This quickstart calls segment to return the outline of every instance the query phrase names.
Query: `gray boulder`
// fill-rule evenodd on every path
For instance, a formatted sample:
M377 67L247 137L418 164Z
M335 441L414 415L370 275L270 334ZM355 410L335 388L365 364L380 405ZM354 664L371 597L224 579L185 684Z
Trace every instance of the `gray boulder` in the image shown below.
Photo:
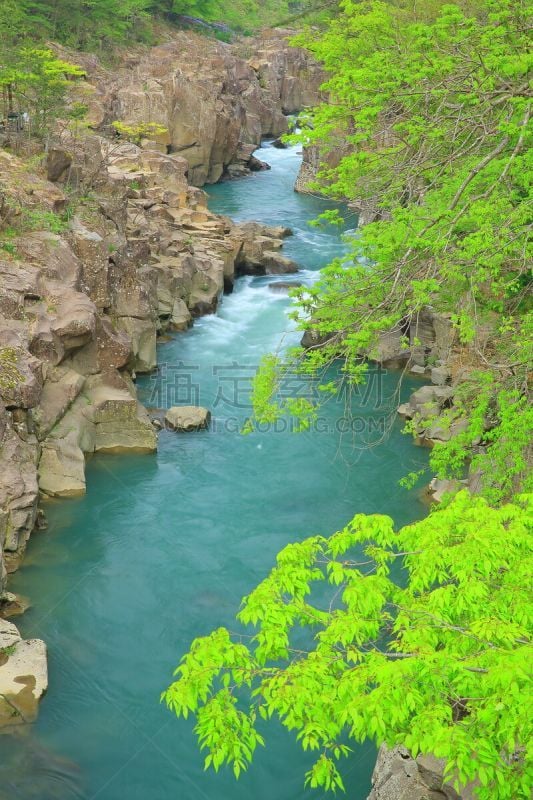
M195 406L176 406L169 409L165 415L166 426L172 430L188 432L207 428L211 417L210 411L204 408Z
M443 782L444 760L437 759L432 756L420 756L416 759L412 758L409 752L401 746L390 749L383 745L379 751L375 768L372 777L372 790L367 800L472 800L472 795L468 789L460 795L448 784Z
M431 380L433 384L443 386L450 382L450 371L448 367L444 366L436 366L431 369Z

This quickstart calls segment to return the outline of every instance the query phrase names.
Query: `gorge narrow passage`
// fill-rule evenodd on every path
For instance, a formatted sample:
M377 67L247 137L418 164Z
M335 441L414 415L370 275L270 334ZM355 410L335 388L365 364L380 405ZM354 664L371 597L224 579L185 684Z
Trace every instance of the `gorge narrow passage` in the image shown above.
M287 280L312 281L320 268L344 251L339 230L310 228L308 222L327 206L322 200L292 192L301 157L295 147L283 151L266 144L260 154L273 170L210 188L210 209L234 218L290 226L294 231L283 252L302 266L302 272L296 276L241 278L216 315L198 319L192 329L159 346L159 374L139 380L140 400L150 407L200 403L213 411L211 430L182 436L162 430L157 456L101 456L91 459L87 471L88 494L82 499L47 502L48 532L33 535L24 564L11 583L12 590L31 597L33 606L18 622L24 637L43 637L49 648L50 688L32 732L0 739L0 799L197 800L291 800L323 796L303 787L303 775L314 759L280 728L267 731L267 749L257 753L254 765L237 783L230 772L204 772L190 722L176 721L158 700L192 639L222 625L234 628L239 602L271 568L277 551L289 541L310 535L331 533L358 512L391 514L400 525L423 515L424 507L415 494L398 487L400 477L425 465L428 453L402 434L399 419L383 437L397 405L398 374L371 373L368 385L352 398L353 424L348 432L343 398L327 404L314 431L296 435L285 427L243 436L238 431L249 414L249 382L263 354L299 340L287 316L290 300L274 284ZM356 748L345 769L347 798L361 800L368 794L375 753L372 746ZM307 397L313 385L299 383L286 389ZM415 382L404 379L400 394L406 399Z

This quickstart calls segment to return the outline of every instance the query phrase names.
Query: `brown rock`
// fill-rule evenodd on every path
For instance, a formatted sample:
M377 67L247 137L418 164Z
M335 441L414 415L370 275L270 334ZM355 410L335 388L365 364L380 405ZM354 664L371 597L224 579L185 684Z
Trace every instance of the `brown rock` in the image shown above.
M47 658L46 647L43 641L36 639L23 641L15 625L0 618L0 729L30 723L37 717L39 701L46 691L48 686Z
M57 422L61 419L80 393L85 382L85 377L65 366L48 369L46 379L43 386L42 392L38 406L34 409L33 416L37 437L41 440L45 439Z
M36 520L38 492L36 471L37 453L37 441L30 436L21 422L19 431L15 427L11 415L0 405L0 501L0 548L14 553L23 551Z
M130 336L123 330L116 330L111 321L102 315L96 317L94 334L86 345L71 354L68 360L69 366L82 375L89 375L105 371L110 368L121 369L131 362L133 357L132 342Z
M45 278L55 281L59 281L61 285L76 290L80 289L81 269L80 262L65 239L58 235L45 231L37 231L25 234L17 243L17 250L26 260L39 268L40 272Z
M21 347L3 346L0 340L0 399L7 408L32 408L38 404L43 382L42 362Z
M110 304L108 280L109 255L107 245L99 234L86 228L76 217L71 224L72 229L69 237L71 245L81 264L81 289L86 293L99 309L107 308Z
M155 323L149 319L139 319L135 317L119 317L116 321L116 327L126 334L131 342L131 354L129 362L129 367L137 373L148 373L153 371L157 365L157 353L156 349L157 335L157 331Z
M47 176L49 181L54 182L58 181L62 178L64 178L72 163L72 155L62 148L52 147L48 150L46 162Z
M44 443L39 464L39 488L43 494L54 497L74 497L84 495L86 486L85 481L85 459L83 451L78 443L79 431L72 430L63 437L58 435Z
M49 311L52 316L51 331L60 339L65 352L79 348L91 340L95 334L96 328L96 319L97 311L95 305L86 294L68 289L60 293L55 293L48 296Z
M201 407L193 406L176 406L169 409L165 415L165 421L168 428L177 431L188 432L203 429L208 427L211 415L209 410Z

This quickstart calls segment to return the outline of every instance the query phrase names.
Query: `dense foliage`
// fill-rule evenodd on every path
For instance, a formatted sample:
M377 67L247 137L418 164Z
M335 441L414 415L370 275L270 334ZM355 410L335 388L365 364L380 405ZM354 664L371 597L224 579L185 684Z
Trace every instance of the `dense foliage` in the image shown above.
M134 39L150 42L154 37L154 25L158 20L178 24L182 15L208 20L215 20L226 24L238 31L244 30L248 32L261 25L271 25L307 5L307 1L277 0L216 0L93 0L87 3L76 0L3 0L0 9L0 42L14 33L18 36L24 35L57 41L82 49L100 49L109 41L122 42Z
M21 44L20 46L5 50L3 54L4 58L0 66L0 88L4 95L4 112L8 114L23 109L31 120L31 136L43 139L50 133L58 117L65 114L76 115L79 109L74 105L67 113L66 108L67 91L70 82L84 75L83 70L78 66L56 57L53 52L45 47L35 47L28 44Z
M438 475L464 477L468 468L481 474L480 497L462 491L420 522L396 532L388 517L358 515L332 538L315 537L283 549L270 575L245 599L239 620L258 629L252 638L221 629L192 643L163 699L177 715L196 714L199 742L207 751L206 766L232 765L236 774L247 767L263 737L262 719L276 717L319 757L306 779L313 786L341 788L338 760L348 754L347 741L369 738L446 758L446 776L459 786L475 779L480 800L529 799L531 784L530 632L531 628L531 497L523 494L530 484L532 414L527 395L531 353L530 151L530 102L528 33L531 23L526 2L518 0L463 0L454 5L436 1L344 2L324 33L311 30L299 38L327 67L330 102L315 110L304 144L319 148L323 164L314 189L375 209L375 221L356 233L349 256L330 265L313 287L296 291L296 317L304 330L312 327L326 343L283 359L268 356L254 386L256 416L270 421L284 413L297 414L303 425L316 411L308 402L276 399L279 376L288 368L319 374L334 359L343 363L344 381L364 381L366 358L376 355L382 332L406 330L426 306L450 316L458 332L455 355L464 374L440 425L458 418L468 421L456 436L432 449L431 463Z
M284 548L272 573L245 600L238 618L259 628L249 646L223 628L195 641L176 672L179 678L163 695L169 707L179 715L197 714L197 735L208 752L206 763L218 768L227 761L239 776L263 739L256 726L257 718L278 717L289 730L294 730L303 747L320 754L307 779L312 786L343 787L336 761L349 754L344 733L359 741L369 737L392 745L401 742L415 754L426 751L447 759L447 773L463 785L476 778L481 782L480 798L529 798L528 763L522 748L531 733L531 709L527 702L529 681L528 625L532 610L527 578L531 575L531 506L522 498L495 511L481 498L473 500L463 491L449 507L395 533L390 517L358 515L330 539L315 537ZM302 626L312 628L315 637L308 651L294 644L294 630ZM406 585L399 578L398 559L409 571ZM322 583L330 586L332 599L320 591Z
M355 3L346 0L343 13L318 40L302 39L331 72L327 87L334 101L315 110L312 130L306 132L306 142L319 147L325 162L314 187L376 209L378 220L360 230L347 259L334 262L315 286L298 292L297 318L302 326L332 339L329 345L295 356L299 368L313 372L337 357L343 357L346 380L356 382L364 378L366 355L375 355L382 331L404 331L426 306L451 315L461 342L467 347L472 368L450 414L470 420L468 430L432 452L432 463L440 477L462 477L474 443L491 445L477 455L475 467L485 473L486 490L493 500L502 499L527 479L527 455L533 416L526 395L531 357L531 151L528 26L525 2L465 2L464 8L436 3L418 4ZM257 414L273 416L286 410L275 403L275 370L271 361L257 379ZM328 153L343 153L338 166L329 167Z

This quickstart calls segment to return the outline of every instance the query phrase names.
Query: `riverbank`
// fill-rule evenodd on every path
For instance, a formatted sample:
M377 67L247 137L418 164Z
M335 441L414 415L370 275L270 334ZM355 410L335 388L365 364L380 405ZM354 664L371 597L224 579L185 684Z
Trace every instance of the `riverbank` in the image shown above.
M23 210L31 197L31 228L9 239L3 266L2 312L7 323L1 340L12 379L4 387L4 475L11 475L2 498L9 569L17 567L35 526L40 492L49 522L49 532L34 538L25 567L9 585L32 597L34 608L20 621L24 637L43 637L50 650L51 690L27 749L80 763L83 779L72 790L71 771L59 774L60 791L110 798L155 796L150 774L156 770L161 800L179 787L213 796L299 796L305 757L281 735L257 772L238 786L204 777L186 727L170 734L154 700L191 637L231 619L240 601L286 542L312 530L325 534L344 524L355 510L392 514L401 524L425 513L414 492L402 494L397 480L426 464L426 454L401 435L396 409L402 399L405 416L415 417L432 405L430 440L437 439L434 409L450 404L448 361L454 344L449 319L426 309L408 331L409 351L395 334L383 336L378 360L388 369L410 366L398 396L398 374L376 369L362 395L354 397L348 413L331 403L309 436L292 437L290 427L267 429L245 439L238 434L249 413L249 381L263 354L296 340L287 319L286 283L312 284L318 269L345 251L339 232L310 231L306 223L325 207L320 200L292 193L300 159L295 149L254 151L264 134L277 135L286 129L286 115L317 96L318 73L273 37L246 58L213 42L187 59L182 36L173 43L128 57L112 77L90 58L83 61L90 85L90 118L97 129L82 139L60 140L50 151L46 167L51 182L32 174L23 158L2 154L9 202ZM188 438L162 431L156 460L156 435L149 409L202 403L214 411L211 429ZM145 119L147 107L151 120L167 132L137 145L116 141L106 129L113 115L133 125ZM353 757L351 797L366 798L374 752L364 747ZM13 715L12 681L6 715L10 722L32 720L45 681L32 689L32 711ZM210 190L210 204L197 184L248 175L242 182L218 184ZM74 185L88 193L77 200L76 213L64 219ZM422 376L435 382L409 400ZM12 638L4 653L8 664L20 644ZM264 160L273 168L251 177ZM39 663L42 671L44 647L38 638ZM223 291L232 292L218 308Z
M178 368L186 386L200 386L200 402L212 407L221 388L231 407L216 408L213 430L186 439L162 432L158 462L149 456L94 456L87 464L89 488L86 498L47 502L48 532L33 539L25 568L12 579L12 587L31 596L35 606L20 623L24 636L44 636L49 648L51 687L28 748L55 753L67 763L77 762L83 750L83 773L91 785L100 786L112 775L108 762L123 764L138 732L135 720L142 714L151 732L168 720L154 701L180 651L197 632L219 621L228 622L240 599L264 570L264 565L285 542L317 525L325 532L343 523L353 510L354 498L365 496L366 510L383 509L383 495L388 496L387 507L397 514L397 479L426 460L424 451L416 451L395 425L393 439L378 451L364 446L354 453L351 438L335 435L336 409L328 412L330 426L310 439L281 432L242 438L228 420L241 424L249 410L239 405L260 356L276 346L286 326L287 298L263 284L284 278L244 277L221 305L219 315L199 318L192 329L159 348L159 360ZM316 270L344 249L338 232L308 229L307 222L325 205L316 199L296 196L291 189L300 163L297 150L260 152L274 169L238 183L213 187L210 207L243 219L254 213L254 197L266 223L281 225L284 219L294 228L294 236L285 240L284 251L308 269L294 278L313 281ZM188 786L183 764L193 764L191 778L219 798L222 791L235 798L234 780L205 784L192 739L179 727L175 735L164 729L180 759L176 769L160 754L148 743L129 773L119 775L106 797L117 791L134 797L137 783L145 793L146 758L161 774L161 798L168 796L177 778ZM293 762L302 757L295 745L287 762L288 740L279 739L272 760L260 769L266 797L272 790L269 776L278 775L277 792L298 792L302 783ZM377 420L395 418L395 377L388 378L388 397L379 399L377 382L366 402L372 411L377 402ZM359 769L364 761L365 782L354 772L354 796L366 796L373 755L363 749L358 757ZM122 695L130 663L136 663L141 683ZM142 380L141 395L148 406L156 382L150 376ZM99 701L87 705L78 688L82 681ZM257 793L257 775L237 791ZM337 499L334 519L325 500L335 491ZM118 723L111 725L109 712L97 712L109 702ZM66 769L59 783L70 786L71 772ZM142 629L143 652L135 645ZM235 375L234 362L243 367L243 374ZM87 730L95 744L87 749ZM368 470L374 475L369 495Z
M0 544L9 570L15 569L38 519L38 496L70 496L84 492L84 455L99 451L156 449L156 438L149 419L136 400L131 377L156 368L156 338L167 330L185 330L195 317L215 310L223 290L230 291L235 274L294 271L297 267L279 253L286 230L267 230L261 226L239 228L207 211L205 194L191 184L247 172L251 155L265 133L282 134L294 104L315 99L317 78L303 53L289 48L281 32L256 43L253 66L233 48L190 34L178 34L164 46L122 54L123 64L112 73L103 68L95 57L72 53L86 72L84 85L73 88L70 103L86 102L89 128L67 127L55 138L42 165L25 136L3 138L19 155L2 150L1 334L2 467ZM148 114L151 122L167 132L156 141L143 140L137 145L110 137L109 122L116 117L134 126ZM0 555L0 595L6 588L6 568ZM198 92L203 96L202 115L196 115Z

